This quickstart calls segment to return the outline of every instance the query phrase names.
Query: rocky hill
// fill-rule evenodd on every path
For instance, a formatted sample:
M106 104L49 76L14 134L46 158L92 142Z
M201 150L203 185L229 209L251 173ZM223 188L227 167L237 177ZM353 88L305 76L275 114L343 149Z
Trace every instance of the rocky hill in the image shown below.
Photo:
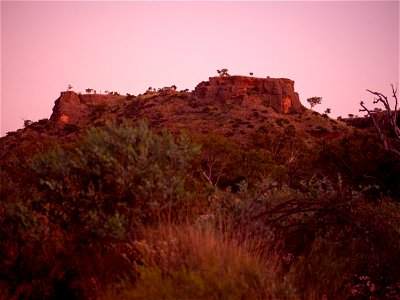
M62 92L60 97L56 100L50 120L55 123L57 128L71 128L71 125L81 127L91 124L98 124L108 118L128 118L136 121L143 118L148 120L151 127L158 128L165 127L173 131L185 130L196 133L206 133L214 131L223 135L233 137L238 140L245 140L248 133L264 125L273 123L276 127L291 124L305 132L315 135L337 131L345 125L304 108L294 88L294 81L282 78L258 78L242 76L218 76L199 83L193 91L178 91L170 87L161 88L156 91L151 90L136 96L105 95L101 94L78 94L72 91Z
M50 120L43 119L15 132L11 132L1 139L0 146L4 149L25 139L34 139L53 138L63 141L72 141L88 125L101 125L108 119L121 119L126 118L136 122L144 118L155 131L165 128L174 133L185 131L195 135L214 133L230 138L242 144L246 144L251 134L263 127L272 126L281 130L286 127L291 126L304 133L306 138L335 138L343 135L349 128L346 124L305 108L300 101L299 96L294 87L295 82L289 79L281 78L259 78L243 76L217 76L198 84L193 91L178 91L174 86L147 90L144 94L123 96L116 93L108 94L83 94L72 91L61 92L60 96L55 102Z

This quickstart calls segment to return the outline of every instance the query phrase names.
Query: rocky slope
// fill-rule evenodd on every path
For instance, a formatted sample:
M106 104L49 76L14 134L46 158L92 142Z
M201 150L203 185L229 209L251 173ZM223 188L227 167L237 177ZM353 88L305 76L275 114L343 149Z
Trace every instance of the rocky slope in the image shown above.
M309 137L336 138L348 130L345 124L307 109L301 103L299 97L294 88L294 81L282 78L260 78L241 76L218 76L199 83L193 91L177 91L174 86L151 90L136 96L129 95L82 94L71 91L61 92L60 97L56 100L50 120L41 120L23 129L10 133L2 139L1 143L3 150L6 144L11 144L21 138L29 138L53 136L60 140L72 140L88 125L102 125L106 119L119 119L126 118L135 122L146 118L151 128L157 130L165 128L173 132L185 131L195 135L213 132L245 144L253 132L264 126L273 126L279 128L284 128L291 125L303 132Z

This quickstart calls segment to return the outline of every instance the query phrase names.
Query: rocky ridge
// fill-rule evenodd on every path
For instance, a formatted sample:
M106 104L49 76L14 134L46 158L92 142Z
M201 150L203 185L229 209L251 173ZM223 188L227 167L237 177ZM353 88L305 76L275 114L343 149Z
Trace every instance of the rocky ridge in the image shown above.
M292 127L296 130L303 133L306 139L313 143L313 139L329 139L341 137L349 129L343 122L334 120L306 108L300 102L298 93L294 91L294 81L283 78L258 78L246 76L220 76L211 78L198 84L193 91L186 90L178 91L175 86L148 90L144 93L136 96L128 94L123 96L116 93L110 94L83 94L72 91L61 92L60 96L55 102L50 120L42 119L14 132L8 133L6 137L1 139L0 147L6 149L24 139L55 139L62 142L72 142L83 132L87 126L102 126L108 118L119 122L123 119L127 119L134 123L144 119L152 130L158 131L165 129L173 133L185 132L195 136L206 135L212 133L226 137L243 145L247 145L256 132L268 128L282 132L287 128Z
M304 108L300 102L298 94L294 91L294 81L288 79L260 78L241 76L221 76L217 77L210 77L208 81L204 81L197 85L193 92L186 93L186 97L190 101L199 101L205 103L212 101L221 104L236 104L249 107L271 107L276 111L284 114L288 114L301 111ZM53 112L50 119L55 122L68 124L75 124L86 123L85 120L93 111L108 110L128 102L124 96L120 96L99 94L78 94L72 91L61 92L60 96L55 102ZM165 88L158 92L146 92L145 96L153 98L160 96L166 96L170 97L179 94L176 92Z

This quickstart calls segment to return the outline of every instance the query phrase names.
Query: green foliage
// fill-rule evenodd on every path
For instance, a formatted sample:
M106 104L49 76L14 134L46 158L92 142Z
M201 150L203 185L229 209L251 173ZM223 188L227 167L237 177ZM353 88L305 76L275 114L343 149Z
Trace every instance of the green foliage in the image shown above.
M23 119L24 122L23 123L24 128L26 128L30 126L30 125L34 123L32 122L34 121L28 120Z
M19 181L15 179L9 180L13 169L2 174L2 194L5 192L4 203L0 203L0 247L1 251L0 270L0 287L2 294L17 298L44 299L54 295L64 294L71 298L93 295L94 283L89 280L91 276L111 282L120 276L131 272L118 251L120 243L138 237L140 228L158 221L176 219L190 196L185 186L190 167L190 161L199 151L199 147L192 144L186 136L174 137L165 131L158 135L150 131L146 123L142 122L134 128L127 121L119 125L108 121L103 128L89 128L84 137L75 144L56 147L48 152L29 159L28 163L15 165L22 169L26 168L26 175Z
M251 96L252 95L258 94L259 92L257 88L253 88L251 89L246 91L247 95Z
M317 105L320 104L321 104L322 100L322 97L310 97L312 98L308 98L307 101L307 103L308 101L311 107L312 108Z
M32 167L36 174L41 187L44 201L42 206L51 217L66 226L80 228L80 236L84 232L104 236L108 232L109 238L121 236L114 231L120 232L122 227L135 228L143 222L153 219L174 208L186 197L184 185L189 160L197 153L198 149L190 143L187 137L181 136L175 140L169 133L163 132L160 137L150 131L145 123L141 122L137 128L133 128L126 122L118 126L111 122L107 122L104 128L90 128L75 149L58 148L51 152L38 157L32 162ZM108 221L114 217L114 226L109 226ZM98 226L104 227L99 230Z
M76 125L74 124L68 123L64 125L64 131L67 131L65 132L71 133L79 131L80 128Z
M56 231L52 225L48 223L47 219L43 216L35 212L32 206L17 200L14 202L0 204L0 284L1 297L20 299L44 299L54 292L54 283L63 279L64 275L64 271L60 260L56 257L60 254L63 247L62 241L66 241L61 233Z
M285 118L280 118L276 120L275 123L279 126L283 127L285 124L289 124L290 122Z
M318 154L317 164L323 166L325 170L329 170L329 174L333 175L341 173L346 183L365 190L366 196L371 196L374 200L379 194L388 195L397 199L400 194L400 187L398 183L398 175L400 171L400 159L395 155L385 152L377 135L362 131L356 129L353 133L341 139L334 140L321 143L322 148Z
M238 178L239 174L237 173L241 158L241 152L239 145L226 138L216 134L211 134L199 138L198 143L202 144L202 150L198 167L200 174L200 176L213 186L225 187L234 185L239 181Z
M307 146L304 136L292 125L288 125L283 129L270 125L260 127L251 137L251 144L253 148L266 150L270 153L273 163L270 163L268 169L269 175L271 175L273 179L278 181L280 186L287 184L297 186L301 179L312 175L313 171L311 163L313 159L314 150Z
M228 73L228 69L224 68L220 70L217 70L217 72L219 75L220 76L230 76Z
M126 95L126 100L130 100L135 99L135 96L128 93Z
M242 162L243 166L243 174L246 179L246 181L253 184L260 181L265 178L269 176L271 168L272 170L274 163L272 154L268 150L262 149L250 149L244 153Z

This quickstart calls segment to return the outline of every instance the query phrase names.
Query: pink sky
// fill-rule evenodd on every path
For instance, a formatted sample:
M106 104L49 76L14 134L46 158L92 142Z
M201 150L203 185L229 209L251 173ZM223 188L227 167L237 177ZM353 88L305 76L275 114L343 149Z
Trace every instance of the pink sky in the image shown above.
M216 69L227 68L232 75L247 75L252 71L256 77L285 77L295 81L295 87L303 104L308 107L306 99L313 96L322 96L323 102L315 109L321 112L329 107L332 111L331 117L345 116L349 113L358 114L358 103L362 100L372 99L365 89L380 91L390 96L390 84L399 84L399 1L351 2L340 1L330 2L317 1L311 2L55 2L29 2L1 1L1 135L22 127L24 119L37 120L50 117L53 105L59 95L70 83L78 93L90 87L99 91L109 90L134 94L143 93L149 86L158 87L175 85L180 89L193 89L200 82L216 75Z

